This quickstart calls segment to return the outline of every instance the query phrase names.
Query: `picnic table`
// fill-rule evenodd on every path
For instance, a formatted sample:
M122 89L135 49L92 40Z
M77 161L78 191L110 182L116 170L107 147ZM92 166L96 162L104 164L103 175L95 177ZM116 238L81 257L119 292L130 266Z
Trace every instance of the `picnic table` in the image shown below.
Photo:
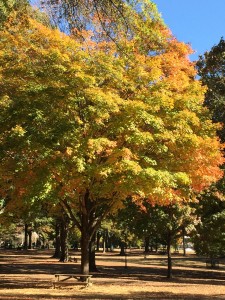
M92 284L91 279L92 275L76 274L55 274L55 280L53 281L53 285L55 289L56 285L67 284L81 284L85 285L85 287L91 286ZM70 279L74 279L77 280L72 283L71 281L67 281Z

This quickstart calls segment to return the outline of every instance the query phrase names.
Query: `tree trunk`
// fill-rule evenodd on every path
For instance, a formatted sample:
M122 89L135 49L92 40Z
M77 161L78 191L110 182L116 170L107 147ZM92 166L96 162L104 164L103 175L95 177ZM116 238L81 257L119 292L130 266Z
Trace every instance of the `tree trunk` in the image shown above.
M167 251L168 263L167 278L171 278L172 276L172 264L171 249L171 234L169 231L167 241Z
M158 242L156 241L155 246L155 250L157 254L158 251Z
M82 203L82 207L81 224L81 272L84 276L89 274L89 244L91 239L90 236L90 226L89 222L90 220L90 216L91 202L89 198L89 191L87 190Z
M106 251L106 236L104 232L103 237L103 253L107 252Z
M60 258L61 256L61 249L60 234L60 225L59 220L56 220L55 229L55 251L53 257L54 258Z
M185 238L185 228L182 228L182 232L183 244L183 256L186 256L186 251Z
M23 246L26 251L28 248L28 224L25 224L24 229L24 245Z
M82 200L82 204L81 221L81 273L85 275L88 275L90 270L89 267L90 256L89 245L91 243L92 237L93 237L93 241L96 240L94 236L97 230L98 229L96 225L101 225L97 223L96 224L95 207L95 203L90 200L89 196L89 192L87 189L85 195ZM92 261L90 263L92 267L96 267L94 259L95 259L95 252L93 252L91 258ZM92 249L92 245L91 244L90 249Z
M145 248L144 252L148 253L149 252L150 238L149 236L145 236Z
M61 222L60 231L60 237L61 251L60 260L61 262L65 262L68 261L68 256L69 258L68 251L68 228L69 222L68 218L64 215Z
M29 230L28 233L28 249L32 249L32 230Z
M109 252L109 245L110 247L109 243L110 245L109 236L108 229L105 234L105 240L106 248L106 252Z
M120 243L121 249L120 254L121 256L125 256L125 242L123 241L121 241L121 245Z
M88 275L89 273L89 246L90 240L89 235L85 229L83 227L82 229L81 246L81 273L84 275Z
M100 249L100 244L101 234L98 230L96 237L96 250L99 251Z
M96 266L95 253L95 248L96 232L91 239L90 243L89 244L89 271L93 272L97 272L98 270Z

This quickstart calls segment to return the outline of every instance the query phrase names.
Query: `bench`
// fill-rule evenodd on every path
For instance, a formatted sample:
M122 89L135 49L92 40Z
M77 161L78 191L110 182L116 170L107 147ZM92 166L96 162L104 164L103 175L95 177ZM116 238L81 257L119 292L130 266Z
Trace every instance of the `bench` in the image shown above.
M85 285L85 287L91 286L92 284L91 279L92 275L74 274L55 274L55 280L53 281L53 285L55 289L56 285L67 284L80 284ZM68 282L69 279L73 279L72 278L77 280L74 282Z
M78 262L77 258L69 256L68 261L69 262L73 262L77 263Z

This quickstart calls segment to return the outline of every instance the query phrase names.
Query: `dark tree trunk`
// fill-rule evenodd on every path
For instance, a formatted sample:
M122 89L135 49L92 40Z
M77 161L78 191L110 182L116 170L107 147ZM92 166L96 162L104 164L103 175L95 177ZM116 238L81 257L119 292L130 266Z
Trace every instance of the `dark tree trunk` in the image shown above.
M149 251L150 241L150 237L149 236L145 236L145 248L144 252L148 253Z
M82 209L81 224L81 273L85 275L89 275L89 244L91 239L90 232L90 226L89 222L90 220L90 216L91 202L89 198L89 192L87 189L85 196L83 200L82 206L83 210Z
M103 237L103 242L102 240L103 244L103 253L107 252L106 251L106 236L104 232Z
M88 275L89 273L89 248L90 238L88 233L86 229L85 231L85 228L82 228L81 246L81 273L85 275Z
M61 221L60 232L60 240L61 250L60 261L62 262L64 262L68 261L69 256L68 253L68 229L69 221L67 217L67 216L64 215Z
M32 230L29 230L28 233L28 249L32 249Z
M96 234L94 234L89 244L89 271L93 272L97 272L98 270L96 266L95 253L95 246Z
M183 226L182 231L183 245L183 256L186 256L186 251L185 238L185 229Z
M155 248L156 254L158 251L158 243L156 241Z
M54 258L60 258L61 256L61 248L60 233L60 224L59 220L56 220L55 229L55 251L53 257Z
M28 248L28 224L25 224L24 229L24 245L23 246L26 251Z
M121 246L120 254L121 256L125 256L125 242L123 241L121 241L120 248Z
M109 236L108 229L105 234L105 242L106 252L109 252L110 245Z
M96 237L96 250L99 251L100 251L100 245L101 233L99 232L97 232Z
M167 239L167 251L168 265L167 274L167 278L171 278L172 276L172 264L171 249L171 234L169 231Z

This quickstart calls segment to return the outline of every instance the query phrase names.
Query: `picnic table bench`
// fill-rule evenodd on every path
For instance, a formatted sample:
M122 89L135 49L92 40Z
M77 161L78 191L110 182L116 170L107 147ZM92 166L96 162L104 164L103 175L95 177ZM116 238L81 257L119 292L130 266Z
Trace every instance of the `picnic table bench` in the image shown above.
M65 283L66 284L81 284L85 285L85 287L91 286L92 284L91 279L92 275L76 274L55 274L55 280L53 281L53 285L55 289L56 285L60 285ZM72 283L73 282L68 282L69 279L74 279L77 280Z

